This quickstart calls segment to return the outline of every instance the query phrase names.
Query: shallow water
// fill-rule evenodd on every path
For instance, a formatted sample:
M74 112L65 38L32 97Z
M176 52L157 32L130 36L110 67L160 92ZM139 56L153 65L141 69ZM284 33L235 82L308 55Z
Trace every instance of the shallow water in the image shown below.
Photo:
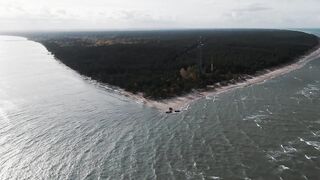
M0 179L174 179L319 179L320 172L320 59L310 62L303 68L260 84L234 90L215 97L204 98L192 104L187 111L177 114L167 115L154 109L146 107L85 79L59 62L40 44L19 37L0 36Z

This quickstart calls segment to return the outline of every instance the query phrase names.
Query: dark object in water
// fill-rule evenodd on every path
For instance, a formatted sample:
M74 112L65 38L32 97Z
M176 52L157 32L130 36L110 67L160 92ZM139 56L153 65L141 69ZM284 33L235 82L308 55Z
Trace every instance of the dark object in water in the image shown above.
M165 112L168 114L175 112L175 113L182 112L179 110L172 110L174 109L170 107L168 111Z
M169 111L165 112L168 114L173 112L173 107L172 109L170 106Z

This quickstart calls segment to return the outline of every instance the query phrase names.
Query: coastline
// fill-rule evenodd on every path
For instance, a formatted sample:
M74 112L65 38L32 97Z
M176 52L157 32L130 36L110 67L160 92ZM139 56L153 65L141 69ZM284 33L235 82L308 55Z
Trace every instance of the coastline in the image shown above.
M319 57L320 57L320 39L318 38L319 44L303 55L297 58L291 62L260 71L253 75L243 75L241 80L230 80L234 83L229 82L225 85L221 85L221 83L218 83L211 85L204 89L198 89L188 93L182 95L167 99L159 100L154 100L145 98L142 93L134 94L119 87L104 83L98 81L86 76L82 75L75 70L67 66L65 66L76 72L85 80L90 82L104 89L107 89L115 93L126 97L130 100L132 100L139 104L165 112L170 108L174 110L184 111L188 109L191 104L200 99L205 98L209 96L214 96L237 89L257 84L263 83L267 80L269 80L288 73L295 70L302 68L306 64L311 61ZM42 45L51 53L43 43L33 40L34 41L39 43ZM56 58L55 59L63 64L63 62Z
M146 99L141 93L135 94L128 92L124 90L120 90L120 94L121 94L135 101L140 104L157 109L164 112L168 110L170 106L175 110L181 110L179 111L187 110L190 104L200 99L204 98L208 96L213 96L233 90L257 84L263 83L267 80L273 79L274 78L288 73L301 68L309 62L315 59L320 56L320 43L319 45L306 54L307 55L302 56L292 63L287 64L268 69L258 72L253 76L248 76L245 80L241 82L237 82L234 84L230 84L223 86L218 83L212 86L216 88L209 88L201 90L194 90L193 92L180 96L168 99L160 100L154 100Z

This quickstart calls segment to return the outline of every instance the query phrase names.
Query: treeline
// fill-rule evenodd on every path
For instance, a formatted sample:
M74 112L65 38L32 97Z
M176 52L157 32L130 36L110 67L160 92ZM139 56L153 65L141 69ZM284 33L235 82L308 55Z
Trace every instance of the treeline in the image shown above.
M218 82L227 83L240 79L245 75L254 75L257 71L291 62L313 48L318 44L318 37L300 32L280 30L204 30L202 31L160 31L138 32L115 32L111 36L109 32L105 37L102 32L96 33L69 34L65 36L58 35L45 38L41 37L39 41L45 45L58 59L68 66L82 74L102 82L121 87L131 92L143 92L146 97L156 99L168 98L188 92L192 89L203 88ZM104 45L96 45L94 42L98 40L105 40L118 42L122 42L124 38L125 42L135 42L125 44L119 43ZM202 50L198 49L200 36L203 43ZM202 53L203 65L204 66L200 67L199 60Z

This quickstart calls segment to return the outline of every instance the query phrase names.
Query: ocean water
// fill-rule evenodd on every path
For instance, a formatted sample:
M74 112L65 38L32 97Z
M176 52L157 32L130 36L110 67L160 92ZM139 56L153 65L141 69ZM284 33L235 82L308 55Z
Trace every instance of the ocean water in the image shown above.
M0 36L0 179L162 179L289 179L320 179L320 58L309 63L303 68L256 85L234 90L215 96L204 98L192 104L186 112L168 115L135 102L118 94L114 89L102 87L91 81L82 77L56 60L41 44L20 37Z

